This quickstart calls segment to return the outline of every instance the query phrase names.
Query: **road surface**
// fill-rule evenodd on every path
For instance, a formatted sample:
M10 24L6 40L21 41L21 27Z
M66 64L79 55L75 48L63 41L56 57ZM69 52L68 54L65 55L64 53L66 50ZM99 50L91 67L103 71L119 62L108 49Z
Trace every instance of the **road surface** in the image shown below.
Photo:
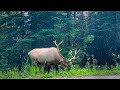
M44 78L47 79L120 79L120 75L109 75L107 76L81 76L77 77L79 76L75 77L77 76L69 77L65 77L53 78ZM43 77L42 79L44 79Z

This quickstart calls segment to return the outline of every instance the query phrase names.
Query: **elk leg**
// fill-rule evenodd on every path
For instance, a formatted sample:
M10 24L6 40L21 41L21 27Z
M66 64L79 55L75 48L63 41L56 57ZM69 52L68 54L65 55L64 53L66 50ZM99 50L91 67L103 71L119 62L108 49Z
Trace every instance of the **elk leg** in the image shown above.
M59 71L58 65L55 65L56 72L57 71Z
M44 70L45 74L47 70L47 65L45 65Z
M48 65L48 69L47 70L49 74L51 68L51 67L52 66Z
M37 62L37 66L41 67L42 64L39 62Z
M45 66L44 71L48 73L50 72L51 66L49 64L45 64Z

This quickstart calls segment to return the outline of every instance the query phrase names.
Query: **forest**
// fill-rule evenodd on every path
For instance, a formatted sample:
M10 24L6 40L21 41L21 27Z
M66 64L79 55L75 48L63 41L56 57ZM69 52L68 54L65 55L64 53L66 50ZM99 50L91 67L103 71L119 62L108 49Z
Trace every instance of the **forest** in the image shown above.
M120 63L120 11L0 11L0 73L7 73L5 72L9 70L12 72L16 67L20 68L18 70L24 67L25 68L26 66L29 70L29 67L33 68L39 71L39 67L28 66L31 62L29 57L28 56L28 52L33 49L36 48L43 48L56 47L54 43L55 39L57 43L58 43L62 41L64 42L59 46L59 47L61 55L65 58L69 59L73 57L74 55L75 50L79 50L79 51L76 55L75 59L70 61L71 62L71 66L76 67L73 69L80 68L86 68L86 66L90 68L93 68L95 64L95 69L100 69L105 66L110 69L111 69ZM0 78L2 78L1 74Z

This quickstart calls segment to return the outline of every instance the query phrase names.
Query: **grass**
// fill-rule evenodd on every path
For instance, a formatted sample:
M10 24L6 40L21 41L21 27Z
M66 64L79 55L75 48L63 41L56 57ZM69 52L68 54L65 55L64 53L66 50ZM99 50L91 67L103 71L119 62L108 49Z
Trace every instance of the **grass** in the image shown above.
M17 67L12 68L14 69L9 69L5 72L2 72L0 69L0 78L3 79L15 79L30 78L55 78L60 77L64 77L68 76L66 77L77 76L82 76L97 75L116 75L120 74L120 65L116 65L118 66L111 68L113 69L109 69L107 66L103 66L103 68L98 70L94 68L90 69L91 68L81 68L77 66L73 66L70 70L61 70L58 72L57 72L54 70L49 73L50 74L44 73L43 68L40 68L35 66L25 65L20 72Z

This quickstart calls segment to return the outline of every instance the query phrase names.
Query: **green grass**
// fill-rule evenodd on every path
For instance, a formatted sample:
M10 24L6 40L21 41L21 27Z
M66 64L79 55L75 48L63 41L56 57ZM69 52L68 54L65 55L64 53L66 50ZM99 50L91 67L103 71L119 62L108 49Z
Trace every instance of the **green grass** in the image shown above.
M60 77L64 77L68 76L66 77L77 76L82 76L97 75L116 75L120 74L120 65L116 65L118 66L111 68L113 69L109 69L107 66L103 66L103 68L98 70L94 68L90 69L91 68L81 68L77 66L72 67L70 70L61 70L58 72L54 71L56 70L51 71L48 75L48 73L44 73L43 68L40 68L35 66L25 65L20 72L17 67L12 68L14 69L9 69L5 72L0 71L0 78L3 79L18 79L27 78L25 79L30 78L55 78Z

